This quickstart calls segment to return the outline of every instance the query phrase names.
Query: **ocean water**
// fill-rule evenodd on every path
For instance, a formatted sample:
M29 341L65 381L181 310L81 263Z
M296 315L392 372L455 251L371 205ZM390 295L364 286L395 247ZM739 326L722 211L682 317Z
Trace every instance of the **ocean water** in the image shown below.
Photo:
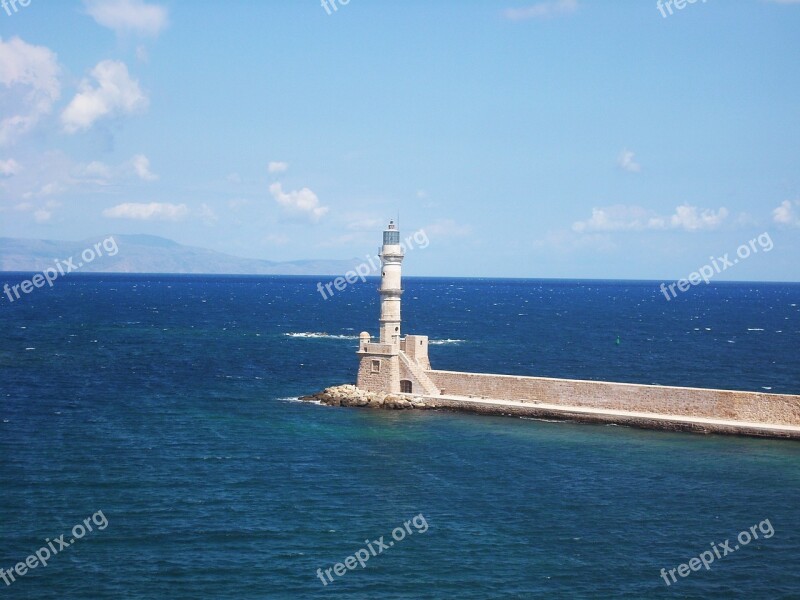
M324 302L311 278L72 275L12 303L0 298L0 565L7 570L62 534L76 541L7 586L0 579L0 597L17 598L465 598L800 598L800 443L654 432L626 428L425 411L398 412L332 408L297 402L298 396L355 379L357 333L377 330L378 300L375 281L354 285ZM800 284L719 284L694 288L668 303L653 282L469 280L405 279L404 331L431 335L434 368L800 393ZM659 574L720 545L760 522L759 538L668 586ZM382 538L393 545L324 585L317 575ZM88 518L94 530L75 540L73 527ZM29 275L3 273L0 283L18 283Z

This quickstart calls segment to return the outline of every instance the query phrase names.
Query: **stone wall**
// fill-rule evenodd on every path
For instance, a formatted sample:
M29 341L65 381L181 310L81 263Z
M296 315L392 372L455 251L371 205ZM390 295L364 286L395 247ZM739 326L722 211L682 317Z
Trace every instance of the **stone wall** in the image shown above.
M800 396L692 388L672 387L562 379L485 374L431 370L425 372L444 395L469 396L604 409L677 415L785 425L800 425Z
M428 352L428 337L419 335L407 335L401 348L411 360L414 360L422 369L427 370L431 369Z
M371 392L385 392L398 393L400 390L400 366L398 354L389 355L371 354L359 353L360 357L359 368L357 378L357 385L359 389ZM380 361L380 366L378 373L373 372L372 365L373 360Z

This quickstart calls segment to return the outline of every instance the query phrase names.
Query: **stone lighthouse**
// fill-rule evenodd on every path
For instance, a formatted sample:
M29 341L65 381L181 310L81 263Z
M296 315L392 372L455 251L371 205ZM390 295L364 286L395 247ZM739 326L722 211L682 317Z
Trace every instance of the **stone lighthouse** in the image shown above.
M381 301L380 324L380 343L386 344L399 345L400 339L401 309L401 296L403 292L401 285L401 266L404 256L404 251L400 244L400 233L393 221L390 221L388 227L383 233L383 243L380 254L382 264L381 285L379 290Z
M380 253L382 268L381 272L379 333L378 342L372 342L369 332L362 332L359 337L359 364L357 387L366 391L392 393L439 394L438 390L425 373L430 367L427 336L409 335L401 339L401 300L402 292L401 267L404 257L404 247L396 224L391 220L383 233L383 243Z

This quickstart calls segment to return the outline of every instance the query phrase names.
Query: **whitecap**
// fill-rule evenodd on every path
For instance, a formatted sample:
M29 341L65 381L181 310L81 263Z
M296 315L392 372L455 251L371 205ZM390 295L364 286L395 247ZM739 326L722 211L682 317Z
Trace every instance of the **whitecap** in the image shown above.
M285 398L277 398L278 401L298 403L322 405L322 402L318 400L311 400L305 401L300 399L300 397L287 397Z
M295 338L305 338L328 339L341 339L356 340L360 337L352 335L344 335L330 334L323 332L292 332L290 333L285 333L283 336Z

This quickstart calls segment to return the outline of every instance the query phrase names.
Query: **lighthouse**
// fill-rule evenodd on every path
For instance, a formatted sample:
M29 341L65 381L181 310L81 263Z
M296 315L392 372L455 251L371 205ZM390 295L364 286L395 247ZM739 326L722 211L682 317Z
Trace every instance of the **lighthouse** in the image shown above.
M403 248L400 243L400 233L394 221L390 221L383 233L383 243L380 254L382 263L381 284L379 291L381 300L380 323L380 343L400 346L401 307L401 296L403 292L401 282L401 267L404 256Z
M401 277L401 268L404 257L404 250L398 227L394 221L390 221L383 233L383 242L380 252L382 270L379 290L380 302L379 337L374 343L369 333L365 331L359 334L357 387L362 390L379 393L395 393L438 395L439 391L427 374L431 368L428 356L428 337L420 335L408 335L401 338L401 297L403 293Z

